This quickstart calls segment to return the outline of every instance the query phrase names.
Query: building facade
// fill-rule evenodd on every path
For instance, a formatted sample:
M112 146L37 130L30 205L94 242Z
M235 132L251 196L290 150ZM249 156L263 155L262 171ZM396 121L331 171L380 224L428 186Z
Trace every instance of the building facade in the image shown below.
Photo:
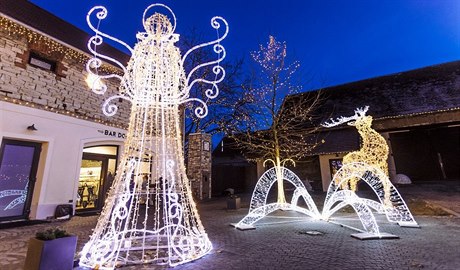
M313 117L318 118L317 126L329 119L343 116L348 117L353 115L355 109L370 106L367 114L373 117L372 127L385 138L390 149L388 164L390 180L394 181L401 175L405 175L413 182L460 181L460 118L460 61L447 63L331 87L318 90L323 101L314 113ZM360 148L360 136L354 127L344 124L331 129L321 129L315 136L315 140L322 143L311 151L305 160L297 161L297 167L291 168L306 184L310 184L315 190L327 190L335 171L340 168L343 156ZM245 170L253 173L241 173L233 179L228 179L226 175L215 173L214 186L234 181L233 186L245 187L246 192L251 190L258 179L249 180L246 176L260 175L263 171L262 166L241 161L241 154L223 139L227 147L213 151L213 166L221 171L232 170L233 167L244 164ZM286 104L302 98L305 94L286 96ZM284 109L289 110L288 106Z
M117 81L109 81L108 90L105 97L97 95L90 91L85 82L86 73L85 65L90 56L85 46L89 38L88 34L27 1L4 0L0 6L0 207L0 222L24 219L41 219L54 218L57 205L71 205L74 211L99 211L103 204L106 193L116 172L116 164L121 153L128 121L130 104L118 100L119 111L114 117L108 118L103 115L101 107L106 97L118 89ZM129 56L109 46L102 46L101 50L125 63ZM117 71L115 67L107 64L102 68L113 71Z
M354 108L369 106L367 114L373 117L372 127L385 138L389 147L388 165L390 181L397 182L397 175L405 175L413 182L460 181L460 109L460 61L456 61L365 80L328 88L322 90L325 101L317 113L330 117L349 116L354 115ZM342 157L349 152L358 150L360 146L360 136L355 128L345 124L332 130L326 129L322 130L321 138L326 142L313 151L311 155L318 156L320 162L322 189L326 190L334 171L339 168Z

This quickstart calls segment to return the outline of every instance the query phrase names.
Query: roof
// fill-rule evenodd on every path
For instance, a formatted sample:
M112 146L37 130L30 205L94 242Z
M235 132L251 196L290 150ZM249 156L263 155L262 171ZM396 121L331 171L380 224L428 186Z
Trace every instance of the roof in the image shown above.
M329 117L350 116L354 114L354 109L360 107L369 106L368 115L372 115L376 119L381 118L396 117L414 114L429 113L447 110L455 110L460 109L460 61L456 61L408 71L364 80L331 87L320 89L324 99L324 101L318 109L317 113L323 116L323 120L327 120ZM286 96L286 100L293 99L308 95L309 92Z
M368 115L372 115L375 120L425 114L431 114L448 111L460 111L460 61L451 62L364 80L288 96L285 98L283 109L289 119L290 107L298 98L309 99L316 92L320 91L323 100L315 112L314 119L314 125L318 125L332 117L352 116L357 107L369 106ZM320 133L312 136L317 136L316 141L325 141L312 150L309 155L329 154L347 152L360 149L359 136L356 129L345 124L333 129L322 129ZM229 156L236 156L240 154L236 146L231 147L222 153L214 152L212 157ZM460 119L450 119L458 122Z
M242 153L237 144L233 139L228 137L223 137L218 146L213 150L212 155L212 160L213 166L220 165L226 165L231 164L235 166L247 166L250 164L246 158L244 158Z
M375 120L382 120L388 118L396 118L424 114L432 114L447 111L460 111L460 61L456 61L393 74L364 80L326 88L316 91L321 91L323 101L315 112L318 116L318 125L331 117L352 116L357 107L369 106L368 115L372 115ZM314 149L311 154L338 153L359 149L358 135L355 129L344 124L335 129L323 129L320 136L326 141ZM287 111L289 111L289 103L294 102L299 98L307 98L313 92L306 92L286 97L285 102ZM460 121L460 119L450 119L454 121Z
M81 51L91 55L87 48L87 42L91 36L84 31L41 8L26 0L0 0L0 13L5 15L29 27L54 38ZM98 52L99 52L117 59L123 63L127 63L129 59L129 56L121 51L105 43L98 47Z
M338 129L325 130L319 134L320 139L324 140L324 143L320 143L314 148L312 150L308 155L315 155L337 153L344 153L348 152L352 150L356 150L360 148L360 144L359 135L356 129L352 128L348 128L337 130Z

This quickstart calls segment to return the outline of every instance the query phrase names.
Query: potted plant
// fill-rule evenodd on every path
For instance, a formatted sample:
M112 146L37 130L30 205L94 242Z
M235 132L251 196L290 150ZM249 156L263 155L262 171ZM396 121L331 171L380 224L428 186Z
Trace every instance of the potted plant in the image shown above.
M48 229L42 232L37 232L35 237L29 240L28 248L25 263L24 270L62 270L73 269L74 254L75 254L77 242L77 236L71 235L64 230L57 228L55 229Z

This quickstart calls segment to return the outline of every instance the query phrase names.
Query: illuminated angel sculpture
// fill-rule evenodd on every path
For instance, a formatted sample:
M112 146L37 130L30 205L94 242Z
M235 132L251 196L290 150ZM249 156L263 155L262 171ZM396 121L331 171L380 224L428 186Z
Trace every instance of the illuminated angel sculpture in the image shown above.
M322 214L323 218L327 219L338 210L347 205L351 205L356 211L364 227L368 233L379 234L378 227L371 209L385 214L389 222L399 223L402 226L417 226L417 224L403 199L388 177L388 167L387 162L389 151L385 138L372 128L372 117L365 114L368 110L368 106L356 109L354 115L350 117L343 117L321 124L325 127L333 127L345 123L356 127L362 139L361 147L358 151L352 152L344 156L343 161L343 166L334 175L327 192ZM379 201L372 200L358 197L355 193L358 181L362 181L369 185L377 196Z
M89 81L95 93L104 94L107 88L102 80L110 78L117 78L121 81L119 94L108 98L103 105L103 112L109 116L116 114L117 106L110 103L121 98L132 102L129 126L123 152L118 168L116 176L95 229L81 253L80 265L100 269L112 269L120 265L152 263L159 264L178 265L202 257L213 248L202 225L192 195L184 164L179 105L191 101L200 104L195 110L197 117L206 117L207 107L204 101L189 96L190 89L197 83L210 85L205 93L208 100L217 97L219 91L216 85L224 79L225 71L219 64L225 57L225 49L220 43L228 34L228 23L221 17L212 17L211 24L217 32L223 23L225 29L223 35L212 41L194 47L181 57L179 49L173 44L179 40L179 35L174 33L176 22L175 15L169 7L161 4L152 4L144 11L143 20L145 32L137 34L138 43L133 48L119 40L99 31L90 21L94 12L99 20L104 19L107 15L107 9L99 5L90 10L87 16L88 25L96 34L88 41L88 48L95 55L88 62ZM103 42L103 38L114 40L127 48L132 55L126 67L116 60L98 53L95 48ZM217 55L217 60L198 65L186 74L183 68L184 62L191 52L210 45ZM123 76L115 74L100 75L98 71L103 59L119 66L124 72ZM206 67L211 67L213 78L191 79L197 70ZM170 14L173 22L165 15L157 12L146 18L146 14L152 9L166 9Z

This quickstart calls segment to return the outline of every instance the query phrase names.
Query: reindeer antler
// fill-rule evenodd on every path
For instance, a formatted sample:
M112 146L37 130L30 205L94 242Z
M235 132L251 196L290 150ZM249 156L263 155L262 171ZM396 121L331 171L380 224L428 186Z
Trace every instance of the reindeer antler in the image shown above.
M369 107L370 106L366 106L362 108L357 108L355 111L355 115L358 115L358 117L362 117L365 116L367 111L368 111Z
M355 113L353 116L349 117L344 117L342 116L336 119L335 121L332 117L329 121L327 121L321 124L321 126L329 128L354 120L356 120L361 117L364 117L369 108L369 106L364 106L366 107L355 109Z

